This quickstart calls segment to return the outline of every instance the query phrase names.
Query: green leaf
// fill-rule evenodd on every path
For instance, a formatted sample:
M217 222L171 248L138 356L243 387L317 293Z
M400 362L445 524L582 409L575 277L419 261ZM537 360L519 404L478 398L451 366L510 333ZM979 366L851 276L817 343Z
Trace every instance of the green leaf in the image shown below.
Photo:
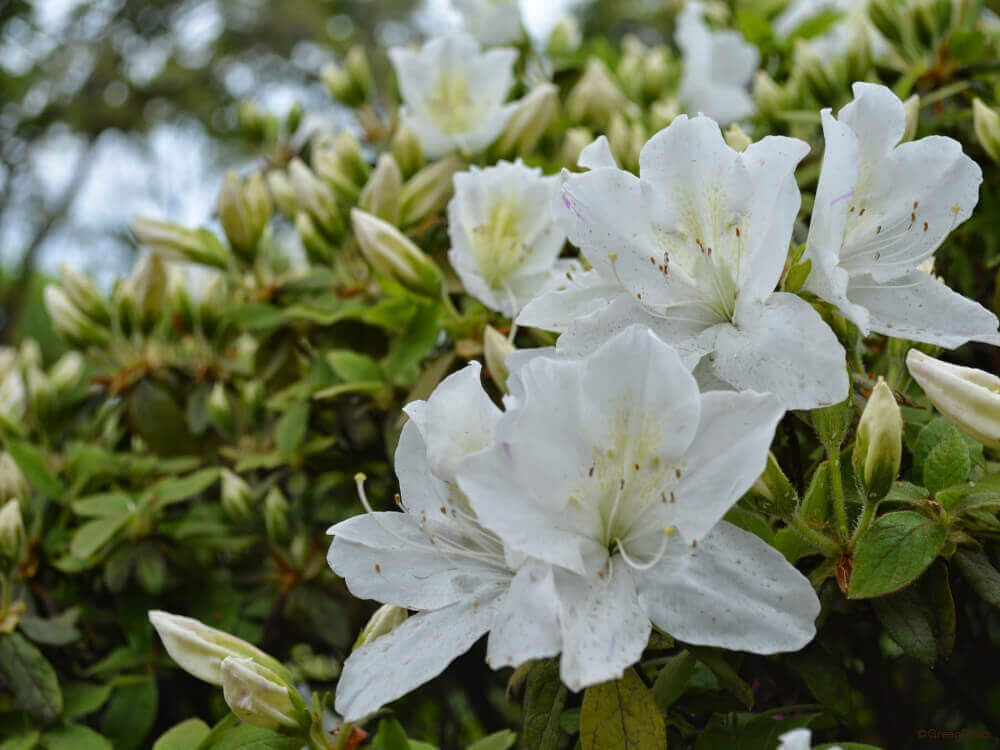
M562 736L560 725L560 715L566 702L567 690L560 681L558 659L548 659L536 663L529 674L525 688L520 746L521 750L555 750L558 746Z
M805 683L809 690L819 703L841 721L849 721L853 715L851 686L843 665L815 641L802 650L786 657L793 669Z
M143 495L143 501L162 507L186 500L206 490L216 482L220 475L220 470L216 468L206 468L184 477L163 479L152 486Z
M933 495L943 489L963 482L968 474L971 467L971 459L968 447L959 433L955 430L947 433L945 438L939 442L931 449L923 463L923 475L924 485Z
M369 381L382 381L383 377L381 369L377 363L368 356L349 350L334 350L326 353L325 358L338 378L346 382Z
M41 736L39 731L34 729L23 729L18 731L13 735L9 735L0 741L0 750L34 750Z
M933 666L937 657L937 648L932 625L921 599L921 594L915 584L893 594L876 599L873 604L876 615L890 637L909 655L928 666Z
M405 386L415 381L419 375L419 364L433 349L440 333L440 305L420 305L406 329L396 341L382 363L382 371L394 385Z
M63 717L68 720L86 716L100 709L106 702L110 696L113 689L113 684L97 684L85 682L71 682L62 686L64 704Z
M188 427L186 414L181 410L173 394L161 384L146 378L135 385L129 392L125 402L129 427L142 438L152 451L161 456L172 456L191 451L193 445L197 444L197 440Z
M258 728L245 724L223 731L207 743L203 742L197 750L300 750L304 742L299 738L284 736L272 731Z
M513 746L516 740L516 734L508 728L490 735L479 740L468 746L467 750L507 750Z
M59 727L44 733L40 746L46 750L117 750L114 746L106 739L90 728L79 724L71 724Z
M113 740L116 750L132 750L143 745L143 741L155 722L158 702L158 693L156 681L152 678L147 678L140 681L121 685L116 689L105 710L101 724L102 732Z
M948 531L942 526L914 511L897 511L879 517L861 539L855 553L848 595L852 600L879 596L897 591L915 579L927 568L943 548Z
M772 711L764 714L718 714L713 716L709 724L699 736L695 746L696 750L771 750L779 745L779 736L793 729L808 726L817 714L794 715L776 719Z
M661 711L665 712L683 693L690 678L693 674L697 665L697 659L691 652L684 650L672 658L666 663L657 676L652 689L654 700Z
M100 518L117 516L129 513L135 510L136 505L132 496L124 492L110 492L90 496L72 502L72 510L79 515Z
M405 731L398 721L393 718L384 718L380 720L378 730L375 735L372 742L372 750L410 750L410 744Z
M310 406L308 401L301 401L292 404L282 415L275 428L275 437L277 446L282 455L289 456L295 454L303 443L307 431L310 412Z
M160 549L155 544L145 544L140 552L135 556L135 571L138 582L150 594L158 594L163 590L167 577L167 564Z
M813 424L821 443L825 446L840 447L854 419L855 414L853 401L853 397L850 393L845 400L831 406L815 409L810 412Z
M51 618L41 618L31 615L22 615L19 624L21 631L32 641L46 645L63 646L73 642L79 638L80 634L74 625L80 614L80 610L77 606Z
M664 720L649 689L642 682L634 670L630 668L624 674L622 679L589 687L585 692L581 712L580 740L583 750L604 750L611 748L626 750L662 750L666 745L666 730Z
M12 694L14 707L26 711L39 721L47 723L52 721L63 711L63 701L57 676L52 666L40 651L18 632L0 637L0 676Z
M752 708L754 701L753 691L747 683L741 679L736 671L726 659L726 654L722 650L703 647L696 647L692 646L688 649L695 655L697 659L710 669L724 689L736 698L748 708Z
M210 732L210 728L201 719L193 718L184 721L176 725L163 734L153 745L153 750L190 750L198 746Z
M29 443L14 439L9 439L6 446L7 450L27 479L38 491L52 498L60 498L64 492L64 487L61 481L46 468L45 461L39 449Z
M131 514L102 518L87 522L75 530L70 543L70 554L77 558L84 559L89 558L114 537L117 532L132 518Z
M977 548L959 548L951 559L966 580L979 597L995 607L1000 607L1000 574L992 564L985 551Z

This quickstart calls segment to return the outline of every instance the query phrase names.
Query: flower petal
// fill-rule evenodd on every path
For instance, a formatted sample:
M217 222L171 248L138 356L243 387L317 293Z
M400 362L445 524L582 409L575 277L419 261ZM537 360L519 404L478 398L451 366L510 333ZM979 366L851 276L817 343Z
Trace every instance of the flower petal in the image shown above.
M633 572L643 609L655 624L679 640L694 644L765 654L799 650L816 636L814 621L820 610L819 601L809 581L778 552L755 535L721 521L706 538L700 539L696 548L685 548L678 554L671 554L651 570Z
M489 636L487 651L487 662L494 670L506 666L517 666L529 660L550 657L559 653L561 645L558 617L557 594L551 567L535 561L530 561L519 569L514 577L498 611Z
M607 280L596 270L581 271L578 266L558 274L553 274L538 293L536 297L525 305L516 319L517 325L534 327L557 332L565 331L573 321L606 306L610 298L625 293L617 282Z
M855 82L852 87L854 99L838 111L838 120L852 129L858 137L859 145L859 155L863 163L874 164L886 156L901 140L905 131L905 112L902 102L890 89L881 85L862 82Z
M581 150L577 163L579 167L592 170L606 167L611 168L617 168L619 166L612 153L609 142L606 136L602 134L596 138L593 142Z

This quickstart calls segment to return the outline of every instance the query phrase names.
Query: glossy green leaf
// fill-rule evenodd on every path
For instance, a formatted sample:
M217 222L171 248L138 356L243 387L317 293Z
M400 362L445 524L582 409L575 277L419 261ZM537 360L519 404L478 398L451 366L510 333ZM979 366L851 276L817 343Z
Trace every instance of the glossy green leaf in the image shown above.
M45 750L118 750L114 745L91 728L78 724L70 724L47 731L42 737L41 746Z
M621 679L588 687L584 695L580 721L580 739L583 750L604 750L608 748L619 748L623 750L663 750L666 746L666 729L664 721L652 694L633 669L627 669Z
M153 750L189 750L197 747L208 735L211 729L202 720L193 718L184 721L176 725L160 736L153 746Z
M933 561L944 546L947 532L944 527L914 511L898 511L881 516L872 525L860 541L856 550L848 594L849 598L858 599L884 595L898 590L917 578Z
M43 456L37 447L27 442L13 439L7 441L6 449L32 486L40 492L52 498L60 498L65 490L61 481L48 470Z
M82 559L87 559L99 551L101 547L108 543L123 526L131 520L131 514L95 519L84 524L75 531L70 542L70 553L75 557Z
M60 715L63 709L63 698L55 671L42 652L18 632L8 635L0 635L0 681L4 682L12 695L14 707L26 711L39 721L49 723Z
M515 733L510 730L503 730L492 734L477 741L468 746L467 750L507 750L513 746L517 738Z

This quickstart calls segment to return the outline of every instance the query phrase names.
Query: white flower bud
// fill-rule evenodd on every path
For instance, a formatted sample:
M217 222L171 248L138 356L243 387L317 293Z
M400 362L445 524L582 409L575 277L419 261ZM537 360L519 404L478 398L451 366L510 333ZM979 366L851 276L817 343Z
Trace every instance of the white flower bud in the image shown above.
M594 135L588 128L579 126L567 129L564 135L563 140L562 157L563 163L566 167L576 169L581 151L594 141Z
M285 668L275 659L251 644L228 633L208 626L193 618L176 615L159 610L151 610L148 614L150 622L155 628L171 658L183 669L197 678L214 685L222 685L221 664L226 657L239 657L248 658L269 669L284 679L290 681L290 676Z
M321 80L332 98L350 107L360 104L364 97L362 92L357 89L351 77L343 67L330 62L321 69Z
M550 34L547 44L547 50L550 56L555 58L571 56L580 46L582 42L582 33L578 22L573 15L566 15L555 25Z
M440 295L442 287L442 275L437 265L412 242L395 227L380 219L359 209L352 209L351 215L353 230L362 254L377 271L401 284L415 293L436 298Z
M465 162L457 156L449 156L430 164L419 171L404 184L401 195L401 207L400 226L413 225L442 210L453 195L453 175L464 168Z
M375 90L374 78L363 46L355 45L350 48L344 60L344 69L350 80L353 87L365 98L369 97Z
M26 368L24 375L30 402L32 407L36 412L45 413L51 405L53 389L46 374L36 364Z
M359 207L363 210L393 224L397 224L400 216L401 195L403 180L401 171L395 159L391 153L385 153L380 157L376 167L360 195L359 202Z
M411 176L424 166L425 162L424 153L419 141L411 130L401 122L396 128L391 141L390 148L403 174L407 178Z
M773 115L786 108L785 95L779 86L765 71L761 70L755 75L753 87L753 94L758 112L765 115Z
M60 284L68 299L83 313L101 324L110 322L110 305L89 277L73 269L66 264L60 264Z
M507 379L509 375L509 370L506 364L507 357L516 350L513 343L505 336L488 324L484 331L483 345L485 362L490 376L499 389L504 393L508 393L507 384Z
M950 364L929 356L914 348L907 353L906 362L909 372L922 388L930 401L945 418L961 430L985 445L1000 449L1000 378L981 370Z
M141 257L135 265L131 274L119 284L116 294L120 301L125 301L128 307L135 312L141 326L151 326L160 318L166 308L167 296L167 271L161 255L154 252Z
M224 699L230 708L243 722L260 728L275 730L280 727L307 728L311 725L311 718L302 699L294 688L271 670L249 658L228 656L222 661L220 669Z
M900 410L891 389L880 376L860 419L857 431L852 460L855 472L869 500L880 500L888 493L896 479L900 468L902 453L902 434L903 422Z
M266 496L264 506L265 525L269 539L273 542L284 539L288 532L288 518L289 504L284 495L278 487L272 487Z
M681 112L679 104L675 97L655 101L650 107L650 118L653 129L659 130L668 127Z
M671 77L671 55L668 47L664 45L657 45L645 57L643 61L643 94L648 98L658 97L668 85Z
M566 103L566 111L572 123L588 122L603 128L608 125L613 114L620 113L626 109L627 98L618 87L604 63L596 58L590 58L583 74L569 94Z
M6 502L0 510L0 557L11 562L18 560L25 535L19 499L13 498Z
M225 176L222 188L219 195L218 210L220 221L233 249L244 258L251 259L271 213L271 202L259 173L255 173L246 184L234 171L228 171Z
M82 345L95 344L99 345L107 343L109 336L109 332L87 316L75 306L58 286L50 284L43 290L43 299L45 307L57 332L70 341Z
M398 606L385 604L376 611L359 634L353 646L353 650L377 638L390 632L407 619L408 613L406 609Z
M268 188L274 203L283 214L288 217L294 217L298 211L294 187L288 177L283 171L274 170L267 173L266 179Z
M251 502L251 489L248 483L235 473L224 468L221 472L221 503L227 515L234 520L247 520L253 517Z
M508 158L533 151L558 110L559 106L559 91L557 86L548 82L544 82L534 87L526 96L521 99L516 110L499 137L495 147L499 157Z
M347 129L342 129L333 140L332 147L340 164L344 167L357 185L363 185L367 180L370 173L370 168L363 155L361 144L353 133Z
M328 264L332 261L334 254L334 248L319 231L309 214L303 210L296 214L294 224L301 240L307 256L312 263L319 264Z
M0 501L5 501L13 498L24 499L29 497L31 491L29 483L17 464L9 453L4 451L0 453Z
M359 183L355 179L350 170L342 161L332 141L322 141L314 147L312 155L312 163L315 173L330 186L337 197L348 203L353 203L358 200L360 193Z
M225 269L229 261L228 251L215 235L207 229L188 229L174 223L137 216L132 221L131 228L139 242L154 251L167 257Z
M82 355L74 349L62 355L50 369L48 375L49 381L54 389L58 392L70 391L76 388L85 372L86 364Z
M994 161L1000 163L1000 112L989 107L977 97L973 101L973 117L974 131L981 146Z
M289 176L295 192L297 204L308 213L327 236L333 239L340 237L343 232L343 222L336 204L336 200L330 188L323 182L300 159L294 158L289 166Z
M223 382L217 381L210 392L207 402L207 406L213 424L222 431L227 433L233 431L233 410Z

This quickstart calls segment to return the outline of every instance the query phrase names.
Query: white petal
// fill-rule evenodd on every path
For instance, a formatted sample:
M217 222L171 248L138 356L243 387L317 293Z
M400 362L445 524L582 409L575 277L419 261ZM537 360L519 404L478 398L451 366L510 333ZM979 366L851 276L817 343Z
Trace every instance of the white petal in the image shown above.
M559 653L561 645L558 617L557 597L552 568L539 562L530 561L519 569L504 597L490 632L487 651L487 661L494 670L506 666L517 666L529 660L549 657Z
M615 282L606 280L598 271L592 269L587 271L568 270L561 274L553 274L539 292L537 297L525 305L516 319L517 325L534 327L558 332L565 331L574 320L606 306L611 298L623 293L621 286Z
M475 128L469 132L456 135L456 140L460 145L461 150L468 154L476 154L481 152L494 142L517 110L520 102L515 101L493 109L489 110Z
M408 108L404 108L401 112L403 123L412 131L419 142L426 156L433 159L443 156L456 150L457 145L453 138L445 134L430 120L413 112Z
M759 64L760 56L756 46L746 41L738 31L724 30L712 33L712 51L711 80L721 84L727 84L735 88L749 85Z
M675 491L676 500L669 508L671 512L670 523L676 526L685 540L702 539L753 484L765 468L768 451L777 425L784 413L784 407L773 395L748 392L715 391L701 395L700 419L696 436L682 459L683 473Z
M838 120L847 125L856 133L859 141L859 155L864 162L875 163L886 155L899 143L905 131L905 112L902 102L890 89L881 85L862 82L855 82L852 87L854 99L838 111Z
M621 677L627 668L637 662L646 646L651 629L649 618L641 608L630 568L616 557L613 574L609 575L603 571L601 578L593 568L584 576L556 570L556 583L559 599L562 638L561 679L570 689L577 691L585 687Z
M773 393L790 409L810 409L839 402L847 396L849 386L846 368L846 355L835 335L818 314L807 302L792 294L775 293L759 312L757 319L737 320L738 326L720 326L713 363L717 376L737 388Z
M434 548L415 520L407 514L395 512L382 512L374 514L358 516L337 524L328 531L334 536L328 555L328 562L335 573L343 578L353 596L414 609L432 609L442 607L495 585L502 578L495 568L474 560L449 556ZM434 531L437 525L430 523L427 531Z
M866 308L870 314L870 326L872 330L893 337L934 344L952 349L971 340L1000 345L997 317L978 303L957 293L938 280L920 271L912 271L906 275L885 283L878 283L870 277L862 276L852 277L847 293L852 303Z
M387 634L377 638L354 651L346 661L337 685L336 710L348 721L357 721L437 676L458 656L465 652L489 629L499 605L499 599L495 597L478 600L469 598L445 608L412 616Z
M643 609L657 626L683 642L765 654L799 650L815 636L814 621L820 610L819 601L809 581L778 552L755 535L722 521L693 549L688 547L679 554L671 554L650 571L634 573Z
M592 170L606 167L611 168L618 168L618 164L612 153L609 142L606 136L602 134L596 138L593 142L581 150L577 163L579 167Z
M447 484L432 473L427 457L427 446L417 425L413 420L409 420L403 427L394 457L394 468L399 481L401 501L406 510L416 518L425 517L433 518L440 515L445 520L448 516L439 513L439 508L447 506L450 492Z

